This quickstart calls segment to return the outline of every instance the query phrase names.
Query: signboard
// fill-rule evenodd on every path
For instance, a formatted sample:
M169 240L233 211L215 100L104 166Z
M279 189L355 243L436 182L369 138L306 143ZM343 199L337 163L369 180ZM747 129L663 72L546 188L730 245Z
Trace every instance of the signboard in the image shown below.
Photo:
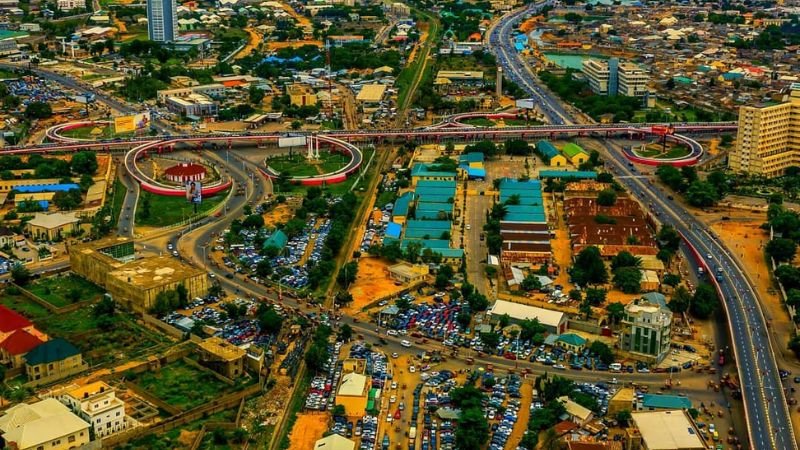
M137 132L145 130L149 127L151 120L149 111L132 115L126 116L114 117L114 123L115 133L126 133Z
M674 128L672 126L666 127L668 126L652 126L651 129L651 133L654 134L662 136L675 133L674 132Z
M306 145L306 136L299 136L297 137L283 137L279 138L278 142L278 146L281 148L289 147L302 146Z
M185 194L187 201L196 205L202 203L202 183L199 181L188 181L185 185Z
M526 109L534 109L535 107L535 103L534 99L530 98L531 99L522 99L516 100L515 105L517 108Z

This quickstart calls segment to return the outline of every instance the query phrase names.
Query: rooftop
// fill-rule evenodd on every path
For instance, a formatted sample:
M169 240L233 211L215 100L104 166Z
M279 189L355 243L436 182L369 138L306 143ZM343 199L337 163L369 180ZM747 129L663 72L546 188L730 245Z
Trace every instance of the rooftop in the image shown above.
M633 423L638 429L647 448L653 450L703 449L708 448L698 433L694 423L685 411L653 411L649 412L632 412Z
M355 442L340 435L335 433L317 440L314 446L314 450L355 450Z
M372 103L376 103L382 100L385 94L387 87L385 84L369 84L363 86L359 92L356 98L357 101Z
M70 224L76 223L80 221L74 212L65 213L58 212L54 213L36 213L33 219L28 222L29 225L49 229L55 229Z
M359 396L363 395L367 381L367 377L361 374L351 372L342 376L342 381L337 392L337 395L348 396Z
M0 347L11 355L22 355L29 352L44 342L37 337L23 329L18 329L0 343Z
M557 327L564 318L564 313L560 312L511 302L502 300L497 300L491 308L489 312L494 316L500 316L507 314L512 318L519 320L532 319L537 318L541 324L553 327Z
M0 419L0 430L6 443L15 443L17 448L35 448L40 445L67 435L88 429L89 425L75 415L64 405L55 399L49 398L33 404L18 404L8 409Z
M77 400L79 400L93 396L96 394L101 393L112 392L114 388L102 381L98 381L67 391L65 394Z
M72 344L62 338L56 338L43 343L27 353L25 358L27 365L32 366L50 363L63 360L72 356L79 355L80 351Z
M15 311L10 309L3 305L0 305L0 332L6 333L27 327L33 325L30 321Z
M226 361L234 361L245 356L246 351L238 347L219 337L214 336L206 339L199 343L197 346L206 352Z
M647 409L651 408L658 409L688 409L692 407L692 404L690 399L684 396L672 395L650 394L644 394L642 401L642 406Z
M199 269L168 256L157 256L137 260L121 265L115 270L109 273L110 276L141 288L151 288L162 285L181 282L189 276L204 274L203 270Z

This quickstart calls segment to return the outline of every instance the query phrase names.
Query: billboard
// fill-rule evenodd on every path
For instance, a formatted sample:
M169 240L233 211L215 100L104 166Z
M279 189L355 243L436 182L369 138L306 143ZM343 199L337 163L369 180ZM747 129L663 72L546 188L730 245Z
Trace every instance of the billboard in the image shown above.
M283 137L279 138L278 142L278 146L281 148L299 146L306 146L306 136L299 136L297 137Z
M151 123L150 112L144 112L132 115L116 117L114 119L114 125L115 133L126 133L139 132L147 129Z
M516 108L525 109L534 109L535 105L535 103L534 99L530 98L528 99L522 99L516 100L515 104Z
M187 201L196 205L202 203L202 183L199 181L187 181L185 185L185 195Z
M674 127L672 126L652 126L651 129L651 133L654 134L659 135L661 136L674 134Z

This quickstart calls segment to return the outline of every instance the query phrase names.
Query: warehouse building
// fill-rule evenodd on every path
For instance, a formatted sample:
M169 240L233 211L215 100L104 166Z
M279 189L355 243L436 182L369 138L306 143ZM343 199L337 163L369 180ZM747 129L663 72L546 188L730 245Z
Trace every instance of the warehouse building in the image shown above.
M687 411L672 411L632 412L633 427L627 429L627 442L626 448L648 450L708 450L709 446L701 436L699 429Z
M558 167L563 167L567 165L567 160L557 149L553 144L546 140L542 140L537 143L535 148L537 153L547 165Z
M519 200L519 204L513 205L506 205L506 215L500 222L500 233L502 238L501 263L519 266L537 266L549 261L552 255L550 243L550 233L545 214L541 186L541 182L537 180L521 181L505 178L499 183L499 194L498 201L502 203L506 202L513 197Z
M520 322L526 320L538 319L539 323L546 328L547 332L551 334L560 334L567 330L567 317L563 312L545 309L502 300L497 300L487 312L493 320L499 320L500 317L507 314L512 321Z
M70 246L69 251L72 270L76 273L105 288L115 300L137 311L147 311L153 306L156 296L161 292L176 289L180 283L187 289L189 297L201 297L207 294L209 283L205 271L186 264L172 257L164 256L136 259L133 239L119 237L114 237L97 241Z

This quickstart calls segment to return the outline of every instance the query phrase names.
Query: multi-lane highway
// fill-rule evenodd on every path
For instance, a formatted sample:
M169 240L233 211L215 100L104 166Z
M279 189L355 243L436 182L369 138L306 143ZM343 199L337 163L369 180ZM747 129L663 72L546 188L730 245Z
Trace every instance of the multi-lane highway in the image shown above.
M751 448L759 449L796 449L797 445L774 353L768 335L768 326L755 293L738 262L716 236L676 201L672 200L652 184L636 176L620 148L608 144L608 162L632 194L652 207L662 222L671 224L679 230L700 264L706 268L711 280L717 287L726 312L733 344L736 367L740 377ZM552 96L536 84L530 70L521 60L511 45L511 28L526 12L535 11L548 3L538 3L527 8L515 11L503 17L491 31L489 39L490 45L510 77L535 96L547 117L555 124L570 123L569 116Z
M547 89L537 84L532 70L521 58L517 53L512 42L512 33L516 24L528 14L537 14L544 8L553 4L552 0L541 1L511 12L500 18L487 33L489 48L496 57L498 63L503 69L505 76L530 94L536 103L536 107L543 113L549 123L559 125L572 123L570 116L564 108Z

